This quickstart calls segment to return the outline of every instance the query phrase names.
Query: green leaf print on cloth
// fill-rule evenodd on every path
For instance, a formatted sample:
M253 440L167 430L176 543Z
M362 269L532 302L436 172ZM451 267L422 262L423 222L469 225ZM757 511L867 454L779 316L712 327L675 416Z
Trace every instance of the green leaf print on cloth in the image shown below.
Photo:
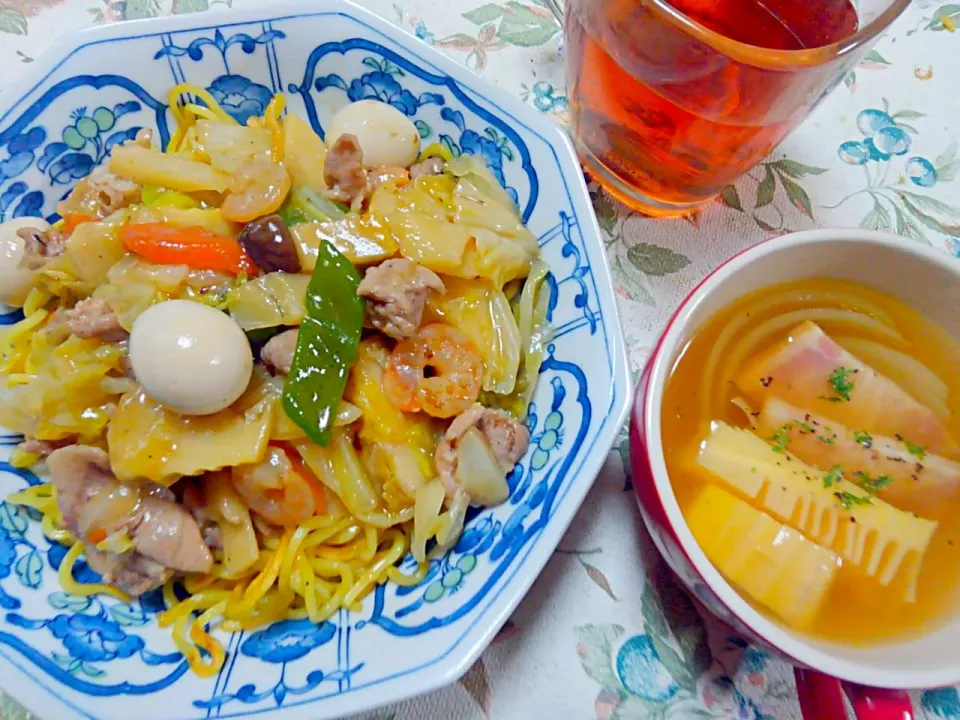
M768 233L782 233L798 229L788 220L793 211L780 206L777 192L780 187L785 198L795 211L810 220L816 220L811 198L800 182L809 176L823 175L828 169L806 164L790 158L765 161L747 173L737 186L728 184L718 196L718 203L738 212L748 213L759 228ZM751 193L748 189L749 184L756 182L756 187ZM744 204L752 197L752 208Z
M635 268L644 273L655 276L662 276L678 272L691 263L689 258L668 248L648 243L639 243L630 247L627 252L628 259Z
M655 305L654 297L648 286L648 278L658 278L678 273L692 263L688 257L670 248L647 242L633 243L627 239L627 223L644 222L648 219L613 199L598 184L591 184L589 191L599 223L604 235L603 239L612 268L617 293L643 305Z
M791 676L767 676L769 656L711 619L715 636L720 632L724 637L712 655L707 626L694 603L662 562L649 568L641 602L642 629L630 631L618 624L590 624L575 628L576 649L583 671L600 686L594 705L598 720L648 720L654 718L677 720L692 718L737 718L741 720L776 720L796 700Z
M503 5L488 3L462 14L464 18L476 25L482 26L499 20L497 31L497 37L500 41L509 45L524 47L536 47L546 43L559 33L560 28L552 14L544 8L536 5L527 5L511 0Z
M0 32L18 35L26 35L28 31L28 27L26 18L20 11L10 8L0 6Z

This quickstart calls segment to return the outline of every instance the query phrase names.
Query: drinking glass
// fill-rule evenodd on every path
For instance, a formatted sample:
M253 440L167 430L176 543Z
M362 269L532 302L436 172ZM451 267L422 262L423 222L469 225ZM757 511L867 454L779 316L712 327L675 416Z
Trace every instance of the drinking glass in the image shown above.
M825 98L909 4L908 0L568 0L563 14L565 58L572 134L585 169L614 196L628 205L654 216L678 216L694 211L767 156ZM558 13L557 0L547 0Z

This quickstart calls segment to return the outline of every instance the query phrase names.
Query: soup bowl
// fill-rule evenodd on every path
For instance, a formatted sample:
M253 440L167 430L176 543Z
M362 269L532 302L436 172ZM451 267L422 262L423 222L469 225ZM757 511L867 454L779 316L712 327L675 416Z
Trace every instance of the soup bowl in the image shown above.
M941 252L889 234L857 229L807 231L782 236L749 248L716 269L691 292L668 323L640 379L632 415L630 456L635 488L642 515L657 547L688 590L719 618L796 666L797 684L804 716L810 720L845 718L843 689L860 718L909 718L913 715L905 690L960 684L960 613L908 640L856 647L818 639L794 631L758 612L725 580L698 545L681 512L668 472L662 447L661 410L665 387L677 360L690 338L710 317L744 295L774 284L814 277L836 278L865 284L904 301L960 338L960 263Z

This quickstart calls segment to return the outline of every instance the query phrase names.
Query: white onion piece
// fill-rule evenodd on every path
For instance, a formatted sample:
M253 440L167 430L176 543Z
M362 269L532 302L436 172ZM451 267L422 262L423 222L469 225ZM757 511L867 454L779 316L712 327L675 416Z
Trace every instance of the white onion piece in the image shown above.
M924 404L941 417L948 417L947 401L949 394L949 386L932 370L912 356L866 339L855 337L838 337L835 341L845 349L878 372L886 376L897 384L918 401Z
M457 452L458 458L456 476L459 487L467 494L474 503L486 506L498 505L509 497L509 490L504 473L480 431L475 427L469 429L458 443Z
M339 427L349 425L358 420L362 415L362 410L358 407L346 401L341 400L338 410L333 422L333 427Z
M470 496L462 490L458 490L448 510L441 518L442 524L437 534L438 547L444 552L454 545L459 538L463 530L466 512L470 504Z
M421 487L417 492L414 509L414 530L411 545L411 552L418 563L424 563L426 556L426 543L435 533L445 494L443 485L439 478L434 478Z

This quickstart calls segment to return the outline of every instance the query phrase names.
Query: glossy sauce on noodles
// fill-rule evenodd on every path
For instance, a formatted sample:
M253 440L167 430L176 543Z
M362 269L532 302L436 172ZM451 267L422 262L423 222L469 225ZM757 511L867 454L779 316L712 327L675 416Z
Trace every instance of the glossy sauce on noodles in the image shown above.
M738 394L732 379L748 359L784 341L803 319L812 319L832 338L871 340L892 347L875 325L877 320L904 337L895 349L912 357L934 372L948 386L946 426L954 438L960 438L960 342L903 302L861 285L833 279L813 279L777 285L743 297L711 318L689 341L675 365L664 394L662 414L662 437L666 463L681 508L685 514L704 486L718 481L696 462L699 444L710 432L710 422L720 420L736 427L749 428L748 417L731 402ZM899 578L885 588L850 564L841 566L808 632L819 638L851 644L863 644L912 636L946 619L960 594L960 497L957 502L945 504L926 516L940 522L922 562L916 603L905 602L903 584ZM757 328L789 314L789 327L758 335ZM853 311L867 320L868 325L861 326L839 311ZM877 361L866 363L894 380L895 373ZM750 339L750 348L742 348L744 338ZM728 367L731 357L738 367Z

